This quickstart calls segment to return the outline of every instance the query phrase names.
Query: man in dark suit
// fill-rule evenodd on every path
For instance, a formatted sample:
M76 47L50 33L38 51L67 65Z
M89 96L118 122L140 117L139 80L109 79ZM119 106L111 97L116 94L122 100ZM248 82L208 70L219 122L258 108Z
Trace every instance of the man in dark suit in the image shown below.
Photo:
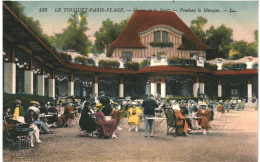
M103 112L105 116L109 116L112 110L111 106L110 105L110 101L109 97L105 96L105 94L102 90L100 93L101 97L100 95L100 103L104 106L106 106L102 109L102 113Z
M145 118L150 117L154 117L155 115L155 108L157 108L159 106L155 100L154 101L154 97L151 93L148 98L147 98L143 101L142 106L144 108L144 112ZM153 120L151 120L145 119L145 137L149 136L148 135L148 129L150 129L150 136L153 137Z

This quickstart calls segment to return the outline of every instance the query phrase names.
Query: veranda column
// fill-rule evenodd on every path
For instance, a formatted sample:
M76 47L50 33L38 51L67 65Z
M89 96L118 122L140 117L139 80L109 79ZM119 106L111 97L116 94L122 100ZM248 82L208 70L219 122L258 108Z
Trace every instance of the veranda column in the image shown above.
M33 94L33 77L32 62L32 58L30 58L28 66L28 69L25 70L24 79L24 89L26 94Z
M193 85L193 95L194 97L198 97L197 93L198 95L199 83L199 78L197 75L195 78L195 83Z
M151 93L154 97L156 93L156 85L155 78L153 75L151 78Z
M49 93L48 91L49 97L55 98L55 73L53 69L51 76L48 80L49 84L48 83L49 87Z
M38 95L43 96L45 95L45 79L44 75L45 75L44 71L44 67L42 66L40 70L41 70L39 75L38 76Z
M166 97L166 87L165 76L162 76L161 79L161 97L164 98Z
M252 101L252 81L250 76L248 79L248 103L251 103Z
M204 76L201 76L200 85L199 83L200 90L200 94L205 94L205 89Z
M69 80L68 83L68 96L74 96L74 78L73 74L70 74Z
M94 89L94 96L98 97L98 77L99 76L95 75L95 79L93 80L95 80Z
M124 78L120 77L119 91L119 97L122 97L120 98L124 97L124 86L123 79Z
M12 94L15 94L16 92L16 72L15 55L15 50L14 48L12 49L8 49L8 61L10 62L5 62L4 65L4 92Z
M222 88L221 79L219 79L218 82L218 97L222 97Z

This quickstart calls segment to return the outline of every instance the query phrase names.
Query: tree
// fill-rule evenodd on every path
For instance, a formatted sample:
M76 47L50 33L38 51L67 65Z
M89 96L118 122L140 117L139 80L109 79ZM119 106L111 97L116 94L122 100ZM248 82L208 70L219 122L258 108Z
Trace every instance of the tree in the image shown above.
M212 59L217 57L228 58L231 47L233 41L232 37L233 33L233 30L230 28L228 28L224 25L222 25L216 29L212 25L206 32L207 38L206 43L214 49L209 51L208 50L207 59Z
M58 33L51 37L51 42L55 47L63 50L67 50L72 49L84 55L88 55L86 54L91 51L90 50L91 43L85 33L86 33L88 29L87 26L87 21L86 12L80 12L79 14L75 12L75 13L71 15L71 16L68 20L68 27L65 29L63 29L63 33Z
M102 27L98 30L100 31L95 32L94 36L95 34L96 39L93 46L95 51L99 53L101 53L111 45L117 38L121 32L124 28L126 24L127 20L123 20L119 23L115 23L109 19L108 19L102 22Z
M6 1L5 3L9 6L16 15L25 22L28 27L40 38L49 46L51 46L50 42L49 37L48 35L44 34L39 21L38 20L34 20L33 17L28 17L24 12L24 6L22 6L20 2L12 1Z
M203 29L203 28L207 22L207 19L200 16L201 17L197 17L197 19L191 21L191 25L190 28L202 41L206 42L206 34Z

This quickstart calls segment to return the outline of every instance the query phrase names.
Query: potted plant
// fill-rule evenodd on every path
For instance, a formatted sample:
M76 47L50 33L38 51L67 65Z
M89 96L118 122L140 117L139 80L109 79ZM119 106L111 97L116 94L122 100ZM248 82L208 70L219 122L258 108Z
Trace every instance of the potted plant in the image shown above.
M139 67L141 69L146 67L150 65L150 61L148 60L142 60L144 61L140 62Z
M204 65L204 67L210 70L214 70L212 71L217 70L217 65L211 63L205 62Z

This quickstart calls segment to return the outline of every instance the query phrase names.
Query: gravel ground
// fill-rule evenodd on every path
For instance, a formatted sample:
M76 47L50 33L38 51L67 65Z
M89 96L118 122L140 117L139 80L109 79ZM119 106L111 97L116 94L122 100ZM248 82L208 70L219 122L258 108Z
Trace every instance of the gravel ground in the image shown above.
M175 137L171 135L166 136L166 125L165 121L161 123L160 127L156 129L155 137L144 137L144 123L142 122L140 126L139 132L128 132L127 118L123 120L123 130L117 132L119 139L98 139L84 136L83 132L78 132L77 126L74 120L73 124L66 128L54 128L54 134L41 134L40 137L43 143L37 144L33 148L14 151L6 149L3 150L3 161L229 161L258 161L258 111L250 110L252 109L237 112L235 111L227 113L228 118L228 122L222 135L218 135L210 131L207 135L202 135L202 133L190 133L190 136L186 137L179 136Z

